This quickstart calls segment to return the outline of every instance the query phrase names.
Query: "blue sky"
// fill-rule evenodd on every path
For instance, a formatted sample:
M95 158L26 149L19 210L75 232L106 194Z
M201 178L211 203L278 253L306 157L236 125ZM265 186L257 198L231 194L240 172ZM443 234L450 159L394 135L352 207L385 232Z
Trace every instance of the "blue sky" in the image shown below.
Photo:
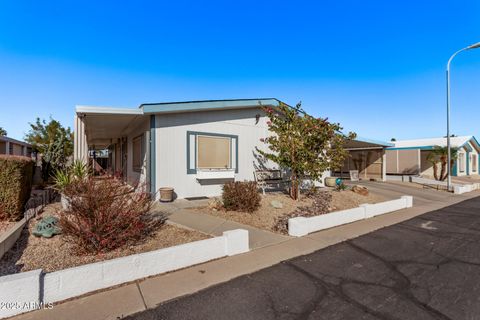
M140 103L210 99L275 97L293 105L300 99L307 112L333 120L364 137L387 140L440 136L445 133L445 64L451 54L458 49L480 40L480 2L472 0L460 1L301 1L103 1L0 1L0 126L6 128L11 137L21 139L36 116L43 118L53 117L68 126L72 126L74 105L91 105L125 107L137 107ZM459 135L468 134L480 135L480 49L460 54L453 63L452 84L452 132Z

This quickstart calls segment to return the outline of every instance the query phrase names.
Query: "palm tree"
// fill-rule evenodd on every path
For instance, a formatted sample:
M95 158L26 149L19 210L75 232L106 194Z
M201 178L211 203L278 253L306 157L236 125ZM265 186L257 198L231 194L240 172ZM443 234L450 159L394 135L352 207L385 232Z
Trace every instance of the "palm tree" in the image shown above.
M6 136L7 135L7 131L2 127L0 127L0 136Z
M447 178L449 173L447 171L448 148L446 147L434 146L433 150L428 154L427 159L433 166L434 178L439 181L443 181ZM453 168L454 163L457 158L458 148L451 148L451 158L450 167ZM438 164L440 161L441 167L440 174L438 174Z

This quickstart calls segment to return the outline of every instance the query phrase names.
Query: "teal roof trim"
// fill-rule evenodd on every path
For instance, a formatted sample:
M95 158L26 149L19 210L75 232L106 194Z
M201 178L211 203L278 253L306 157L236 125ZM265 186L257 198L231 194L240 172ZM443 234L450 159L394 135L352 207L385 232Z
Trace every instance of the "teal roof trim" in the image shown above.
M435 147L433 146L419 146L415 147L395 147L387 148L387 150L413 150L417 149L424 150L431 150Z
M470 142L469 140L466 144L465 142L462 146L459 147L461 148L465 148L465 150L467 150L469 152L473 151L473 149L469 144L468 142Z
M247 108L257 108L261 106L270 106L275 107L280 105L280 100L273 98L264 98L260 99L249 99L227 100L192 101L184 102L159 103L143 104L139 107L143 109L143 114L164 113L190 112L199 111L224 110Z
M380 145L387 147L393 147L394 145L395 144L383 141L378 140L370 139L359 137L355 138L354 141L356 141L368 143Z
M479 151L480 153L480 144L477 139L473 136L472 136L470 140L463 144L460 148L464 147L465 149L469 151L473 151L473 150L469 144L470 143L474 146L478 153Z

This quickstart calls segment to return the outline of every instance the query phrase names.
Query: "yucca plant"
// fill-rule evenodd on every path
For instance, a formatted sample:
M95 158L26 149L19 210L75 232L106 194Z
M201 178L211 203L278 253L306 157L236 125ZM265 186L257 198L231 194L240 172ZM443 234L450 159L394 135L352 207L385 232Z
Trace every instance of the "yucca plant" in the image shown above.
M71 176L72 174L73 179L78 180L85 180L89 175L89 169L86 163L83 162L79 160L75 160L70 168Z
M54 186L57 191L62 192L72 183L73 179L72 180L72 175L69 170L63 170L57 169L54 174Z

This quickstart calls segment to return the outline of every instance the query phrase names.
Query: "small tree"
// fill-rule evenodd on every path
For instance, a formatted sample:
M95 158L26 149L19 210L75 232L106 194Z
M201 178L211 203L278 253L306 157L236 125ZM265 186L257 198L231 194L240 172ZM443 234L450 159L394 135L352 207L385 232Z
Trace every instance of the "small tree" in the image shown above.
M7 136L7 131L2 127L0 127L0 136Z
M42 178L47 181L54 171L59 170L64 170L68 159L73 153L73 134L70 129L62 126L60 122L51 118L48 123L44 120L37 118L35 123L30 123L31 130L26 135L25 140L34 146L32 147L42 155Z
M449 173L447 168L448 156L448 148L446 147L435 146L431 152L427 156L427 161L431 163L433 167L433 172L435 180L440 181L444 181L448 176L451 172ZM458 149L454 148L451 148L451 157L450 168L452 169L455 161L458 155ZM438 162L441 166L440 173L438 173Z
M269 119L269 130L275 134L262 140L268 145L271 152L266 152L257 148L257 152L266 158L289 170L291 175L291 182L290 195L293 199L298 200L299 184L302 179L318 180L326 170L340 168L348 155L348 151L343 148L347 141L355 138L356 134L350 133L346 136L340 133L342 127L337 123L330 123L327 118L316 118L306 114L299 102L294 108L282 103L275 109L268 107L264 109Z

